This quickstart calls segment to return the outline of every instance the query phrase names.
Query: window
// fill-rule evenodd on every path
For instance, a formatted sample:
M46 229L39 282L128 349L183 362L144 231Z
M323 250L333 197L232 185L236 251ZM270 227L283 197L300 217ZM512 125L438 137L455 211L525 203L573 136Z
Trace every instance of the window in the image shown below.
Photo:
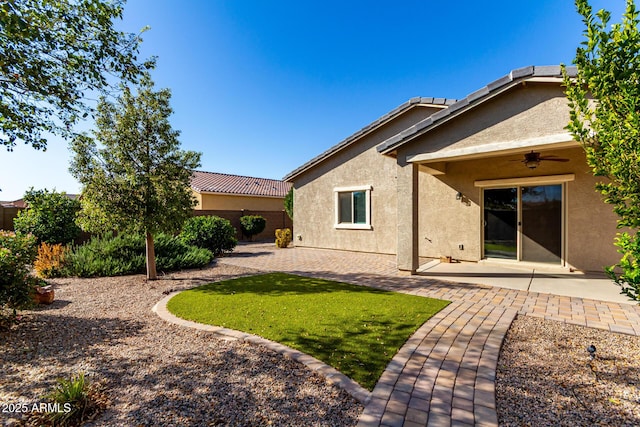
M334 189L335 197L335 209L336 217L335 228L365 229L371 229L370 210L370 198L371 186L364 186L362 187L347 187Z

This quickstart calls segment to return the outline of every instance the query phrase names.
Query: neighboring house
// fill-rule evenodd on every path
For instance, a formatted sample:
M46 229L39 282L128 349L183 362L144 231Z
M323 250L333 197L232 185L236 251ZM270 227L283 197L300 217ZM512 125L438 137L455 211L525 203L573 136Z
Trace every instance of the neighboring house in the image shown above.
M266 218L267 222L265 230L254 238L259 239L273 239L276 228L292 228L292 223L284 210L284 199L291 187L291 183L278 180L209 172L194 171L191 181L191 187L198 202L195 208L195 215L214 215L229 219L237 230L240 230L239 218L244 215L260 215ZM239 232L238 237L242 237Z
M565 129L569 119L569 108L563 91L560 67L556 66L530 67L515 70L460 100L414 98L290 173L283 179L294 184L295 245L390 254L397 254L398 270L415 273L419 265L419 257L436 258L447 256L464 261L498 260L502 262L543 264L588 271L601 271L603 266L615 263L619 257L613 244L616 228L616 217L594 189L597 180L587 165L583 149Z

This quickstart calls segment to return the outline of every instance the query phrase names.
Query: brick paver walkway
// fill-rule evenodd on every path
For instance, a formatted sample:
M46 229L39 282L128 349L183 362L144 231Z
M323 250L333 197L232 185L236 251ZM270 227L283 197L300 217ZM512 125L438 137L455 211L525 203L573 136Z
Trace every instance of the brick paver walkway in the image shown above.
M395 256L304 248L277 249L271 244L239 245L233 255L219 259L219 262L253 268L264 271L279 271L331 279L453 301L450 305L428 321L411 337L389 364L366 402L365 409L359 420L359 426L497 426L495 395L495 376L500 347L507 331L517 314L532 316L640 336L640 309L638 305L613 303L485 286L443 282L420 276L398 276L395 264Z

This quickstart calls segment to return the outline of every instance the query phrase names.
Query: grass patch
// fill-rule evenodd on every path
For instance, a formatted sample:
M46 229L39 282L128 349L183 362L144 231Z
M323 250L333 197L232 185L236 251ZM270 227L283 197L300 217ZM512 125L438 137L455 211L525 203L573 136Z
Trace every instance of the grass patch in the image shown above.
M449 302L331 281L279 273L272 273L229 280L206 285L180 293L168 301L168 310L177 316L189 320L243 331L276 341L309 354L334 367L371 391L387 364L414 331L432 316L450 303Z

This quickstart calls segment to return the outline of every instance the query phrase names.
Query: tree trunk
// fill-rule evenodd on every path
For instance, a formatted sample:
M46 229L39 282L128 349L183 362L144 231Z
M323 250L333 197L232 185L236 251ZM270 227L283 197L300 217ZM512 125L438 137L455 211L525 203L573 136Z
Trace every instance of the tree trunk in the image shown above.
M153 235L147 231L146 234L146 254L147 276L147 280L156 280L157 278L156 265L154 244Z

